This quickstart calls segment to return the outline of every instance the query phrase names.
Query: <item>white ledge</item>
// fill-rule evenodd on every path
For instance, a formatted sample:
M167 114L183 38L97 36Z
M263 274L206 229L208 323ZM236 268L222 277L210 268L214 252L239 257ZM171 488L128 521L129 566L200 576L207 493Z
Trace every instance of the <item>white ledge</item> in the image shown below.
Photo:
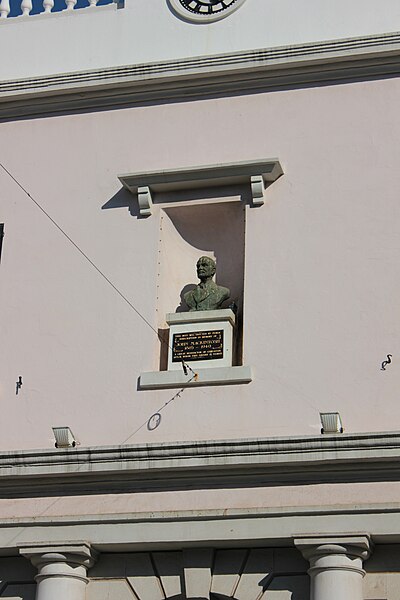
M235 313L230 309L216 309L218 310L196 311L187 311L179 313L167 313L166 318L167 325L177 324L198 323L208 322L206 323L228 321L234 326L235 324Z
M119 175L118 178L124 187L137 197L141 216L151 216L154 199L154 193L175 191L187 189L196 189L208 187L217 187L227 185L234 185L249 184L252 192L253 205L264 205L264 192L267 185L273 182L284 173L278 158L199 166L169 170L142 173L134 173Z
M252 382L252 371L250 366L237 366L235 367L217 367L201 369L196 369L197 378L193 379L190 373L186 375L181 371L160 371L143 373L140 377L140 389L157 389L194 387L206 385L219 385L246 384Z

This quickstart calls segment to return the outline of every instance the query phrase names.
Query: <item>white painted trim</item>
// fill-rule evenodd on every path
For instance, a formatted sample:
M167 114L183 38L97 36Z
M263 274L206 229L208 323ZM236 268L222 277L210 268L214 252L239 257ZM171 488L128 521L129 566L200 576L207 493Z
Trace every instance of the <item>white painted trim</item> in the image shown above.
M141 491L211 488L220 486L256 488L262 486L355 482L400 481L400 432L391 433L322 435L314 437L200 441L105 447L38 450L1 453L0 458L0 497L5 498L77 494L115 493Z
M221 71L228 69L231 73L236 70L261 67L272 69L280 65L295 65L306 60L311 63L318 59L326 63L330 59L346 58L350 61L355 57L387 56L391 54L400 55L400 31L387 34L304 44L239 52L212 56L205 56L154 63L127 65L96 70L60 74L24 79L3 81L0 85L0 99L5 95L17 94L27 91L48 91L66 88L98 85L111 81L121 82L134 79L143 81L149 79L181 74L192 74L196 72L209 73L215 72L219 75Z
M45 527L53 524L59 526L75 525L82 524L91 525L135 523L141 523L149 521L173 521L177 522L184 521L210 521L225 518L232 520L251 519L271 519L277 517L293 518L312 517L320 517L348 515L372 515L377 514L400 515L400 502L395 504L387 503L362 505L336 504L328 506L291 506L256 508L251 507L239 509L227 508L183 510L151 512L106 513L75 515L55 515L49 516L43 515L35 516L35 524ZM0 518L0 529L12 527L27 527L31 522L30 517L10 517L8 518ZM299 538L305 533L299 529ZM72 543L81 543L78 538ZM400 530L398 534L400 542Z
M191 547L244 547L293 545L293 540L300 537L327 536L356 536L366 532L371 536L374 543L398 543L400 539L400 511L394 512L378 511L371 513L365 509L354 512L349 509L348 513L336 514L286 514L283 510L272 515L257 515L249 514L236 517L225 515L204 517L196 511L182 519L179 511L161 516L157 513L144 516L137 515L136 520L126 516L119 520L108 521L99 515L96 521L89 522L76 517L69 517L69 523L55 517L45 523L43 517L5 523L0 519L0 552L7 554L23 545L32 545L42 540L49 545L62 544L67 540L71 543L77 543L81 540L88 540L94 549L101 552L147 551Z
M273 89L289 85L299 86L312 83L344 81L378 76L398 74L400 70L400 31L386 34L248 51L214 56L203 56L192 58L72 73L65 73L27 79L3 81L0 85L0 117L9 118L61 111L124 106L133 102L160 101L177 98L185 98Z
M198 311L189 311L178 313L167 313L166 318L167 325L180 324L205 323L224 321L228 321L233 327L235 324L235 315L231 309L218 309L220 310Z
M180 370L158 371L142 373L140 376L140 389L147 390L157 389L180 388L219 385L248 384L253 380L251 367L247 366L219 366L221 367L200 368L196 368L196 376L194 379L189 371L187 376Z
M343 464L350 461L364 462L369 459L392 460L397 462L400 458L400 432L369 432L361 433L328 434L315 436L229 439L221 440L185 441L141 444L118 446L80 447L65 449L38 449L0 452L0 480L14 476L31 475L49 475L68 473L75 466L80 466L79 472L126 470L128 465L135 469L157 468L163 465L166 469L174 467L187 467L191 464L196 467L218 465L276 465L281 469L285 463L292 467L296 465L334 462Z

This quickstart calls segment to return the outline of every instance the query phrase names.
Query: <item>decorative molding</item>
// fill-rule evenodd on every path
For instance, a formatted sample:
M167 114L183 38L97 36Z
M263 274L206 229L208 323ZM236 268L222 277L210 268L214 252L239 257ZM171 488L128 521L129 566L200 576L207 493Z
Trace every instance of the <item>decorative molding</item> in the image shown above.
M58 562L62 562L65 560L73 564L82 565L89 569L94 563L98 555L98 553L92 549L90 544L86 542L74 541L76 542L70 542L58 543L55 545L47 543L28 544L24 543L19 546L19 554L31 560L35 566L44 562L49 562L43 557L50 556L50 562L55 562L58 556Z
M398 75L400 71L400 31L385 34L239 52L214 56L205 56L153 63L116 67L80 72L33 77L28 79L3 81L0 85L0 117L9 118L64 111L125 106L141 102L183 99L220 94L245 93L277 89L290 85L297 86L327 82L336 82L385 76Z
M138 200L141 216L148 216L152 214L153 197L155 192L174 191L186 189L197 189L207 187L217 187L225 185L250 185L252 192L253 204L258 206L264 204L264 191L267 185L271 184L283 174L283 170L278 159L273 158L264 160L258 160L199 166L160 171L119 175L118 177L124 188L131 192Z
M337 553L358 556L365 560L369 557L372 549L372 543L368 534L362 535L329 536L323 534L310 538L297 536L294 540L294 544L302 553L307 560L316 555L323 555L327 554L326 547L335 547Z
M166 321L167 325L185 324L189 324L194 322L199 323L213 323L221 321L221 319L228 321L234 327L236 318L232 309L220 309L204 311L187 311L179 313L166 313Z
M264 197L265 183L264 179L262 175L252 175L250 179L253 203L253 205L259 206L264 204Z
M62 545L66 538L71 544L80 545L82 539L90 540L91 547L102 552L127 552L161 550L178 548L219 547L292 546L294 539L319 537L323 531L326 538L357 537L367 531L375 543L400 543L400 505L390 511L386 511L384 504L371 510L359 504L338 510L334 506L320 510L313 508L288 509L284 507L273 511L249 509L234 511L228 509L160 512L95 515L41 516L19 519L0 519L0 553L9 554L15 549L35 546L34 540L46 539L46 546Z
M325 435L312 437L201 441L106 447L39 450L2 453L0 457L0 498L6 498L77 494L85 494L161 490L193 489L244 486L250 487L323 483L400 481L400 433L388 433Z
M142 186L137 188L136 193L137 191L137 196L139 208L140 215L146 217L152 215L152 209L153 203L151 189L147 186Z

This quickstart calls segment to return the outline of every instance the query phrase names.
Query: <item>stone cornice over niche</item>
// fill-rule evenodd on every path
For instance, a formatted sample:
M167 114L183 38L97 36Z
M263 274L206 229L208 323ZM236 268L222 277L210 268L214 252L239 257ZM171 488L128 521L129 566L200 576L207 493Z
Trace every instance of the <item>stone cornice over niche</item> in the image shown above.
M264 204L264 196L265 188L281 176L283 172L279 159L257 160L233 163L218 164L152 172L126 174L117 176L123 186L137 198L141 217L152 215L153 198L154 192L166 192L209 187L214 187L250 184L253 205L258 206Z
M246 51L236 53L117 67L87 71L34 77L26 79L4 81L0 83L0 118L8 118L86 109L125 106L140 102L186 99L217 94L264 91L292 85L298 86L321 82L336 82L398 74L400 66L400 32L383 34Z

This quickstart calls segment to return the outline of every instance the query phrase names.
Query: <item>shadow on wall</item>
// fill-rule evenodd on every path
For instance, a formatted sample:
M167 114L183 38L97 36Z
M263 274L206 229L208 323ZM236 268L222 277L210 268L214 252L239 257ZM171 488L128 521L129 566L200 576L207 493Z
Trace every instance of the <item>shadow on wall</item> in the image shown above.
M129 191L122 187L118 192L101 207L103 211L104 210L112 209L117 208L127 208L131 216L138 218L147 218L141 216L139 210L139 206L137 200Z
M204 255L209 256L216 260L217 268L215 279L217 284L229 288L231 293L230 298L224 303L223 308L227 307L234 303L237 307L237 314L235 363L240 364L242 352L242 328L245 252L245 206L241 201L223 202L166 208L162 210L160 227L161 229L158 268L158 324L160 328L165 328L165 314L173 312L184 312L188 310L183 295L198 284L196 265L199 258Z
M129 600L134 598L138 600L185 600L189 597L193 600L232 600L245 597L249 600L257 600L266 591L277 592L282 600L309 600L309 578L306 572L308 565L298 551L292 548L268 549L226 549L198 548L179 551L166 551L100 555L98 562L90 571L90 580L87 592L87 600L96 600L108 597Z
M203 255L210 256L216 260L217 270L215 281L220 285L230 288L232 297L225 303L229 305L233 300L241 309L243 302L245 225L245 214L243 205L239 203L220 203L222 204L203 205L165 209L162 227L160 258L160 275L163 287L165 287L164 302L169 303L159 308L166 312L178 312L187 309L182 296L197 284L196 261Z
M202 188L191 190L176 190L172 192L156 192L152 191L153 204L165 209L168 205L175 204L177 209L181 202L183 206L188 203L202 203L212 201L228 202L233 199L240 201L244 204L252 205L252 198L249 186L226 186ZM102 205L102 210L106 210L118 208L127 208L131 216L141 219L145 219L149 217L141 215L139 209L137 194L133 194L124 188L122 186L109 200Z
M242 356L243 307L245 255L245 227L246 205L252 203L250 187L234 185L215 188L201 188L193 190L176 190L172 192L160 192L153 195L156 207L152 218L160 218L160 234L158 256L154 258L157 265L157 324L161 337L160 341L164 352L161 352L160 367L165 368L165 353L164 333L167 328L165 320L167 313L188 311L183 295L198 284L196 269L197 260L203 255L209 256L216 260L217 268L215 279L217 284L229 288L231 292L230 298L224 303L223 308L234 305L237 319L235 341L234 364L241 364ZM101 208L106 209L127 207L132 216L141 218L136 197L125 189L121 189Z
M36 586L35 582L29 583L16 583L12 583L6 584L6 586L1 593L0 598L8 598L11 600L35 600Z

